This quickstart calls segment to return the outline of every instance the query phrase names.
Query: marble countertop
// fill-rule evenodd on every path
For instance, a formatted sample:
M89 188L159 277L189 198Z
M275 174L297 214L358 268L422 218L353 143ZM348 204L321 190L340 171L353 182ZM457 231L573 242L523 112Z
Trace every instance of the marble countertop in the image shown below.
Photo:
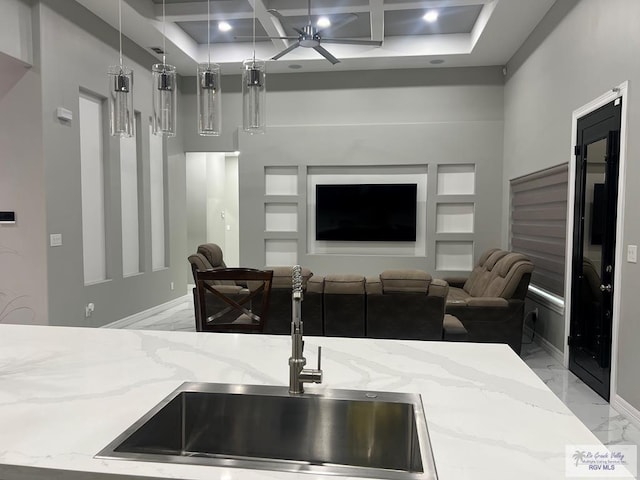
M225 468L95 459L94 455L184 381L253 384L287 385L290 338L279 336L117 330L82 328L0 325L0 476L3 480L49 478L98 479L113 475L129 478L252 480L329 478L314 475ZM337 388L421 393L439 480L565 479L565 444L600 444L598 440L506 345L306 337L306 350L309 364L314 365L317 344L323 347L324 384L309 386L308 391L319 392L328 388Z

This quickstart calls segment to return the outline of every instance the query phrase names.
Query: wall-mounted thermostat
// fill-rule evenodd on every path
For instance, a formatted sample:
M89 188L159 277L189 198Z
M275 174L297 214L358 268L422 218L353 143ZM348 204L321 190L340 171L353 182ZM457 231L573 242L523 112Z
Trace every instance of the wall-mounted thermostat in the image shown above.
M11 211L0 211L0 224L14 224L16 223L16 219L15 212Z

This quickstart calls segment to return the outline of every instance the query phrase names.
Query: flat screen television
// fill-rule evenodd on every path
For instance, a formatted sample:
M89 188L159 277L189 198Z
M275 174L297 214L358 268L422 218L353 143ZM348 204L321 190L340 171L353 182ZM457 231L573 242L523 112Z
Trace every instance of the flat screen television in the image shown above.
M407 242L416 241L417 184L318 184L316 188L316 240L329 241L374 241Z

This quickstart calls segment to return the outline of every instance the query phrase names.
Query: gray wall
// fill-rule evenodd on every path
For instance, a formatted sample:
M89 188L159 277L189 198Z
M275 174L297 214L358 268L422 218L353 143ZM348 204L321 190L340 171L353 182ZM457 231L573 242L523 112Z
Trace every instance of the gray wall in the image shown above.
M0 323L47 324L47 292L46 269L44 177L42 166L42 135L40 77L38 72L31 70L24 74L18 83L0 99L0 211L15 211L17 222L13 225L0 225Z
M628 114L627 159L625 203L623 235L618 241L621 245L638 244L640 236L640 219L637 214L640 193L633 183L640 177L640 137L634 134L640 119L640 104L633 95L634 85L640 82L640 63L636 62L640 48L640 32L637 27L637 20L640 16L640 3L636 0L611 0L604 2L597 0L560 0L508 65L509 76L505 88L504 183L515 177L569 160L570 150L572 112L626 80L630 83ZM625 262L617 267L622 269L623 283L616 288L621 289L620 322L618 353L618 394L635 408L640 410L640 385L637 380L637 366L640 362L640 323L638 319L640 308L637 287L640 283L639 265ZM563 328L546 326L545 331L554 332L548 340L561 350L564 344ZM508 201L505 193L503 238L507 238Z
M8 0L3 4L0 22L0 211L15 211L17 222L11 225L0 225L0 323L47 324L47 289L46 274L44 173L42 167L42 134L40 76L38 67L28 68L26 62L33 61L32 18L32 10L25 2Z
M240 77L231 76L223 78L223 135L216 138L199 137L193 133L186 133L185 146L186 151L219 151L240 149L240 263L249 266L264 266L264 170L266 166L298 165L301 178L298 247L298 261L320 273L356 272L365 274L376 273L385 268L419 267L437 274L434 262L435 245L433 232L428 232L427 257L387 256L306 255L305 170L309 166L429 165L430 178L435 178L435 164L476 163L476 231L473 236L475 258L485 249L500 244L501 219L493 213L501 206L502 184L503 78L499 68L466 68L462 69L426 69L329 73L267 75L267 131L265 135L249 136L231 127L241 122ZM195 107L194 78L183 84L185 107L183 121L188 130L195 132Z
M48 248L47 275L49 298L49 323L55 325L100 326L186 294L185 252L186 248L186 222L184 214L186 204L184 151L180 136L166 142L165 200L168 213L165 223L166 234L167 268L151 272L149 181L149 118L151 111L151 83L150 66L156 60L129 42L124 43L125 62L135 70L134 108L142 113L142 128L137 134L142 136L144 205L140 232L143 273L126 278L122 277L122 255L119 159L119 138L106 136L105 151L105 194L108 282L84 286L83 274L78 96L81 88L101 97L107 96L107 67L117 62L117 32L75 2L46 1L38 4L42 79L42 113L46 208L46 234L62 233L63 246ZM70 109L76 118L69 124L63 124L55 118L55 109L60 106ZM90 302L95 303L95 313L85 320L85 305ZM175 286L175 291L170 290L171 281Z

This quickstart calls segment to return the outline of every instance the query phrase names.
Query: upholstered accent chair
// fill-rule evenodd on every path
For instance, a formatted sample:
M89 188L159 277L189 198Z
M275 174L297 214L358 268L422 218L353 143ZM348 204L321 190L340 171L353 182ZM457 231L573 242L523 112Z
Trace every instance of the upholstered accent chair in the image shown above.
M407 269L403 270L387 270L376 276L366 277L367 337L380 338L428 340L441 340L442 335L445 301L448 291L448 285L444 280L434 279L426 271Z
M269 320L264 333L277 334L290 334L292 317L292 266L274 266L265 268L274 272L270 299ZM305 335L323 335L322 301L323 287L323 277L314 277L310 269L302 267L302 277L303 299L301 306L301 317Z
M520 354L524 314L524 302L534 264L524 255L497 249L491 249L483 254L468 278L451 278L445 279L449 284L449 293L447 297L445 309L446 313L455 316L461 321L468 333L467 341L476 342L508 343L516 353Z

